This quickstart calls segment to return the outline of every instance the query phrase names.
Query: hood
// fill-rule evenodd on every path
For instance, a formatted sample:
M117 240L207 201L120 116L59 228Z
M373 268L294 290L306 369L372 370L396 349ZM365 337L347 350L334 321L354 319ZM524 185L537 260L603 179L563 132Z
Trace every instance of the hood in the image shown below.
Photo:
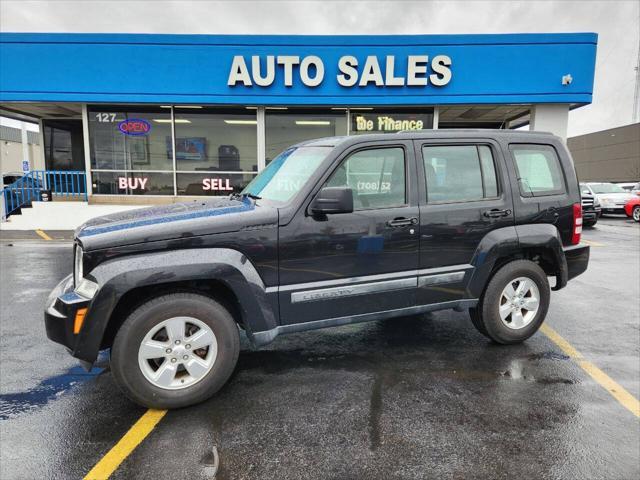
M84 250L89 250L126 245L130 244L237 231L248 226L277 223L277 209L270 207L257 205L254 201L248 198L234 199L224 197L130 210L91 219L76 230L76 238L82 243Z

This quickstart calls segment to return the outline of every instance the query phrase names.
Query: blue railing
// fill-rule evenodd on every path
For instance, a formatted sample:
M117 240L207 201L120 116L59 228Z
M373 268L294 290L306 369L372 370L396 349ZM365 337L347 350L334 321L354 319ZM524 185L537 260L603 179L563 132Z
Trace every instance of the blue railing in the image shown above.
M4 198L5 210L4 215L7 217L22 207L30 205L34 200L39 200L42 191L50 191L52 195L60 197L66 197L72 199L83 200L87 201L86 180L86 175L84 171L60 171L37 170L29 172L12 184L6 185L2 192Z

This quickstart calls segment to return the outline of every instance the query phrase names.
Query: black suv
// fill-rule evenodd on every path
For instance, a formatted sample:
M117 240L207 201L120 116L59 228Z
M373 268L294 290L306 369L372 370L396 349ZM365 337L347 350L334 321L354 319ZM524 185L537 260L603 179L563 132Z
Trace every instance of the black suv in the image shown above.
M468 310L474 327L500 345L522 342L537 331L547 314L551 290L559 290L588 267L589 247L580 243L582 217L580 191L570 156L562 140L550 134L507 131L435 131L328 138L296 144L277 157L242 191L227 197L137 210L94 219L76 231L74 272L57 286L46 304L45 321L49 338L64 345L89 368L101 350L111 348L111 371L126 395L139 404L160 408L179 407L206 400L227 381L239 356L239 328L255 347L267 344L281 334L447 309Z

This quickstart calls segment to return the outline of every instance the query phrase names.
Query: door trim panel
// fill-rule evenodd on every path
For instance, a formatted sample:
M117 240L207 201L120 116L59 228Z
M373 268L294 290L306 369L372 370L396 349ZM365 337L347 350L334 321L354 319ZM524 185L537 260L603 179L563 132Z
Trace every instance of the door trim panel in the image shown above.
M327 300L331 300L336 298L356 296L390 291L409 288L415 289L417 285L417 277L408 278L357 284L351 285L346 285L329 288L308 290L299 291L291 294L291 304L297 303Z

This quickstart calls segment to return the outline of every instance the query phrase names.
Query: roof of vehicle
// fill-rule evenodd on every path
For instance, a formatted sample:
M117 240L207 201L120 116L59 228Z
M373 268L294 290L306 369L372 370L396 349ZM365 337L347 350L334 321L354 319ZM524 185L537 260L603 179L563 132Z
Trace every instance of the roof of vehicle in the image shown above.
M404 131L396 133L386 133L364 134L345 136L328 137L310 140L299 143L294 146L328 146L333 147L344 144L352 144L373 141L390 140L394 139L405 140L437 138L502 138L507 137L512 140L515 137L525 137L528 141L532 141L533 137L541 137L547 140L551 137L556 138L552 133L548 132L515 130L495 129L444 129L440 130L432 130Z

